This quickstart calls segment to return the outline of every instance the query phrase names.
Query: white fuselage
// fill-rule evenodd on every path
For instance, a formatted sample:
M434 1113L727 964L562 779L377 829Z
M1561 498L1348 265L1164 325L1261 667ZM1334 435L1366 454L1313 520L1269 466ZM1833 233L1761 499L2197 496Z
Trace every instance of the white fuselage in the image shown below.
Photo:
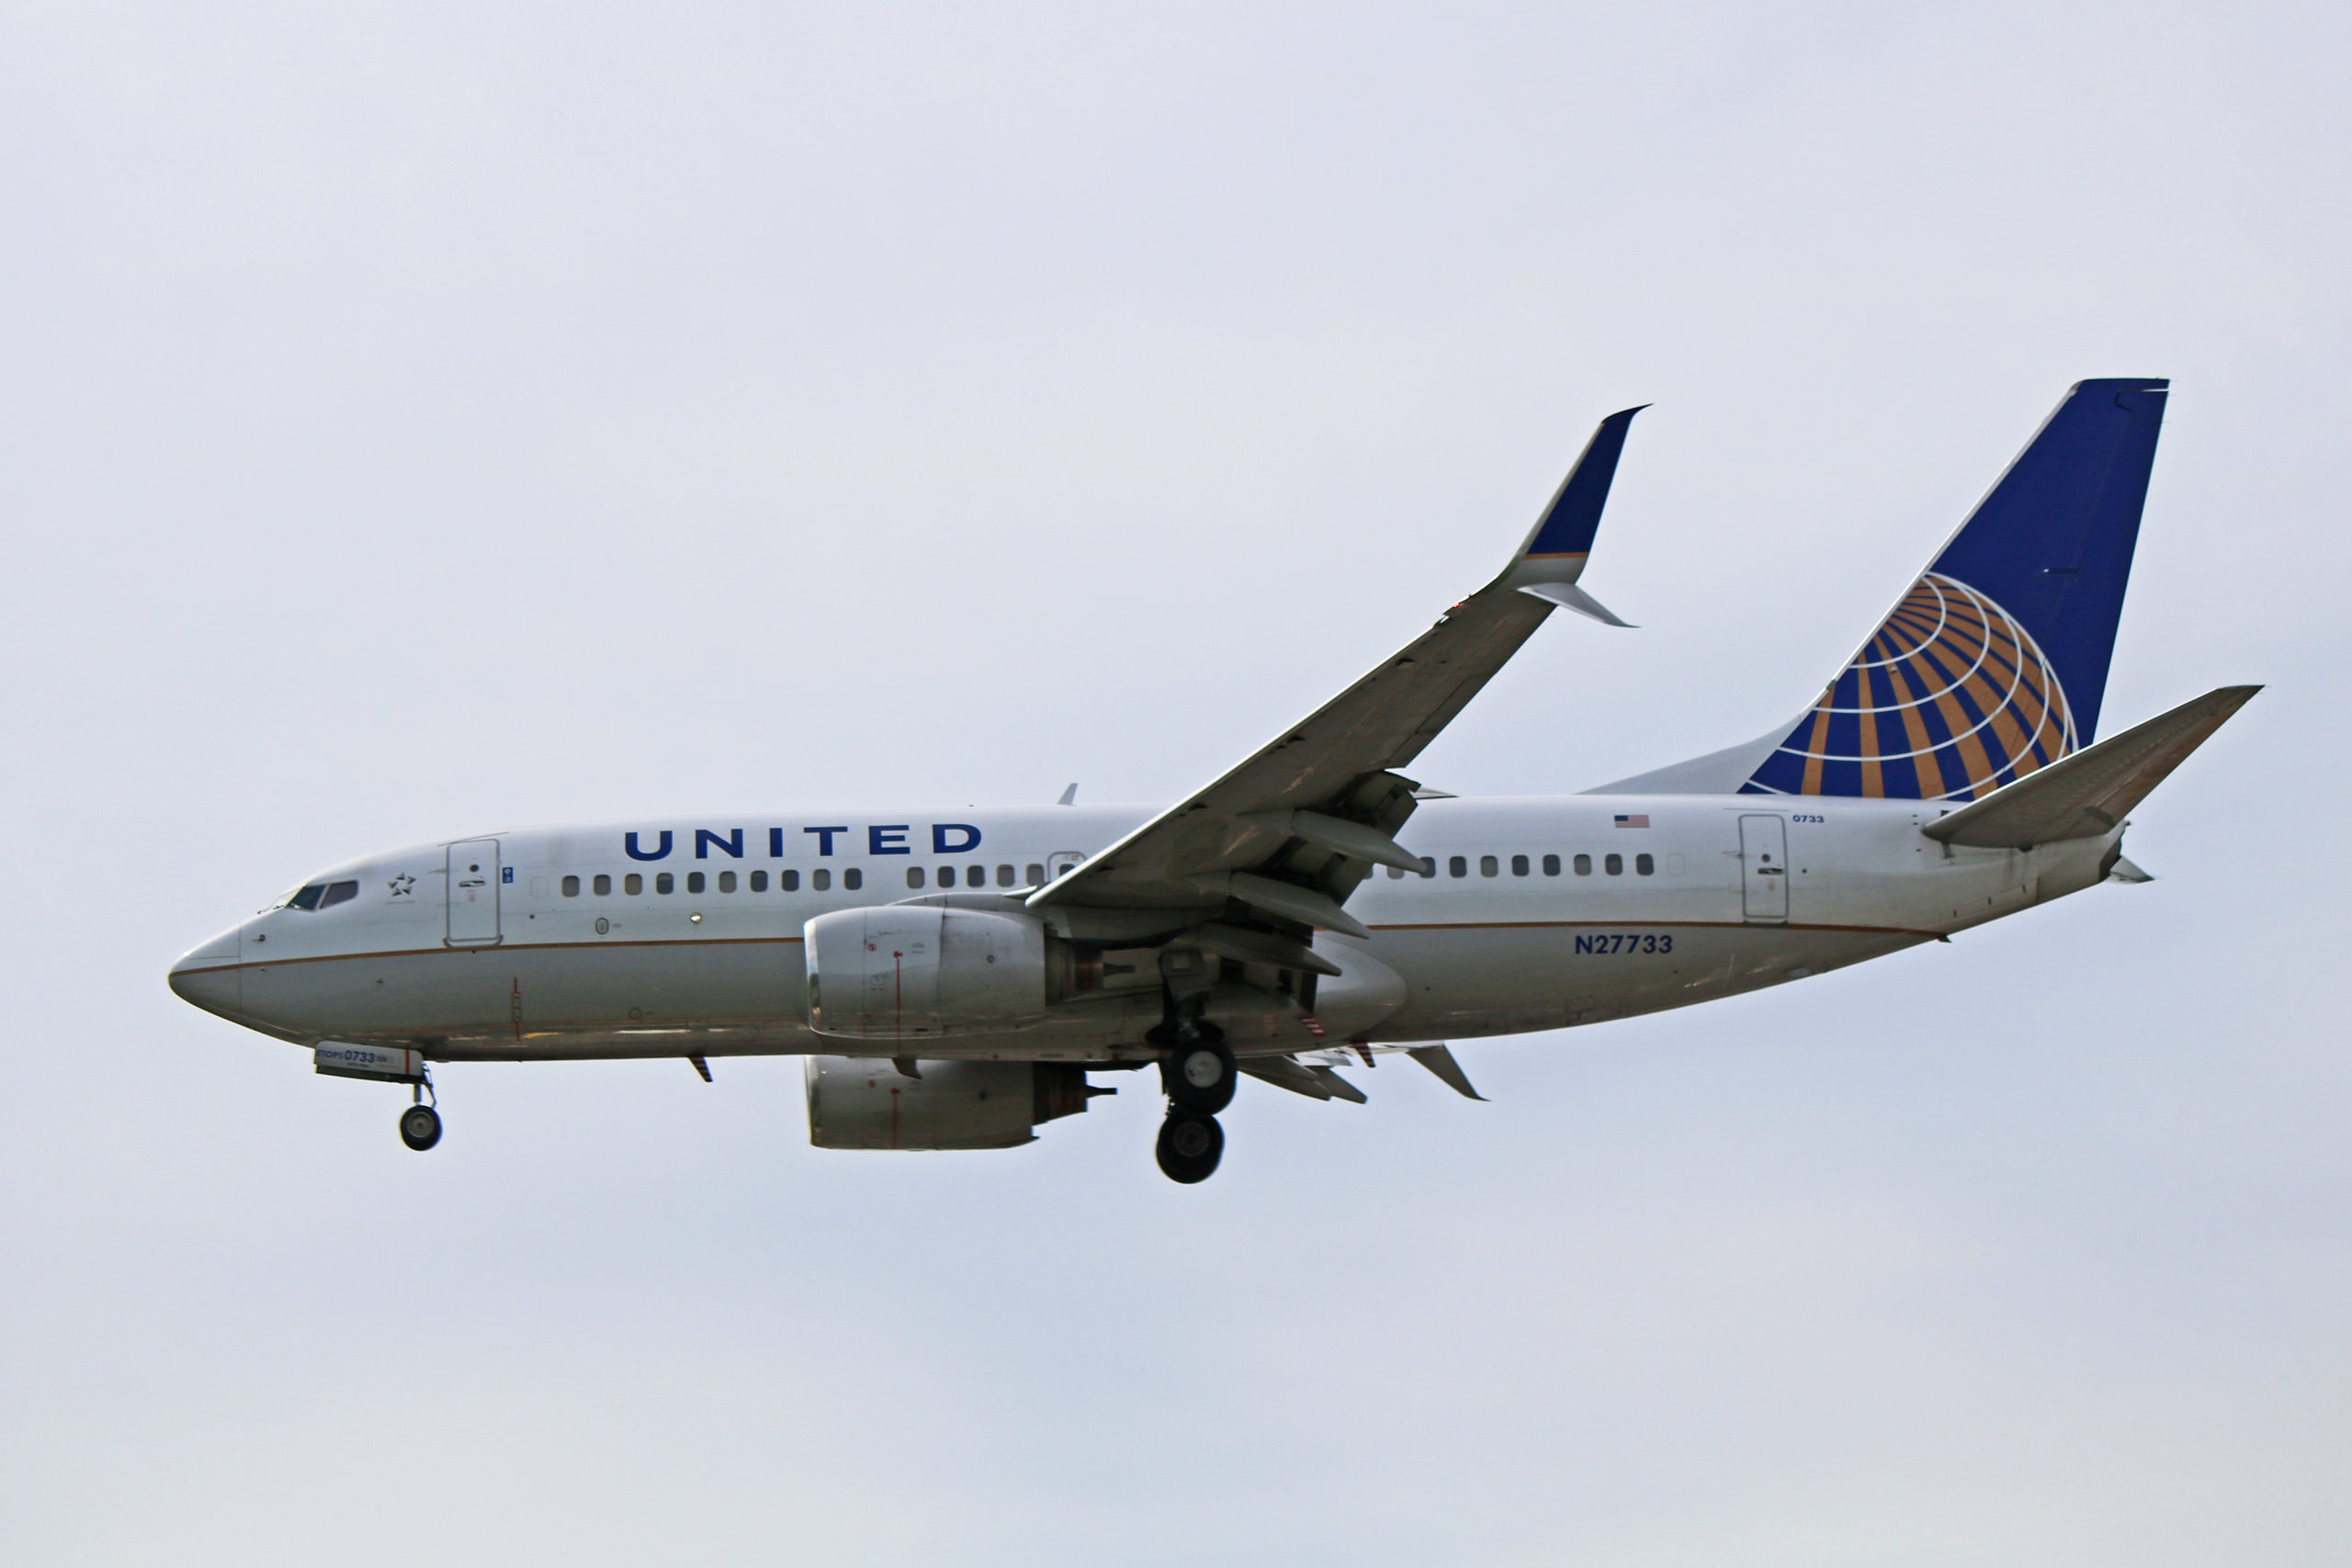
M172 971L173 987L197 1004L282 1040L418 1045L434 1060L878 1052L809 1031L802 953L804 923L833 909L944 895L1011 897L1108 845L1156 814L1141 807L836 813L508 831L368 857L314 880L358 885L327 907L270 908L186 955ZM1303 1043L1443 1040L1559 1028L1704 1001L1872 958L2090 886L2101 878L2116 836L2018 851L1948 848L1918 831L1944 809L1930 802L1745 795L1575 796L1425 800L1396 838L1435 874L1375 870L1345 907L1373 932L1368 941L1319 932L1315 947L1347 971L1291 1019L1235 1036L1236 1051L1293 1049ZM1028 1030L924 1043L922 1055L1109 1062L1151 1056L1144 1033L1161 1021L1160 975L1148 950L1094 935L1102 969L1091 988Z

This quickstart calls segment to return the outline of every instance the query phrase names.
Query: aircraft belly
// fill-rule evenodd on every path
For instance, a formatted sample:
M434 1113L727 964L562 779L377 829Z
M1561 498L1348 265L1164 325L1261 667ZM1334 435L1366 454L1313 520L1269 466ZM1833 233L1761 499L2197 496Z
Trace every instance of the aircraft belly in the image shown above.
M1384 934L1377 952L1408 977L1408 1006L1372 1032L1374 1040L1455 1039L1569 1027L1685 1006L1824 972L1930 940L1925 931L1828 929L1784 925L1625 924L1622 925L1441 929Z

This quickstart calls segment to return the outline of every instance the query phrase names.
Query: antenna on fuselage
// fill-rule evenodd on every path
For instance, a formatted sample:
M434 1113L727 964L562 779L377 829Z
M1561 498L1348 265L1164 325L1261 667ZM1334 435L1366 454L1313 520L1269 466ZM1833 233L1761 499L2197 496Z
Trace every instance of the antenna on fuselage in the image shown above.
M1074 781L1068 785L1059 797L1057 804L1065 807L1069 807L1074 805L1079 784Z

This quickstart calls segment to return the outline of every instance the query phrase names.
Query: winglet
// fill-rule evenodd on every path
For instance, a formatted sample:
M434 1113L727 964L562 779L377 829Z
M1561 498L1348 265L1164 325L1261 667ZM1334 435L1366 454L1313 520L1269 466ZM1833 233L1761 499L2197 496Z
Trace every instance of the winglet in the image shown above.
M1521 559L1560 559L1589 554L1633 417L1649 404L1643 404L1613 413L1603 419L1521 547Z
M1611 626L1632 629L1634 625L1622 619L1580 587L1572 582L1540 582L1523 585L1519 591L1544 599Z
M1600 423L1502 577L1502 582L1613 626L1627 626L1585 593L1554 592L1575 584L1587 564L1631 423L1645 403L1608 415Z

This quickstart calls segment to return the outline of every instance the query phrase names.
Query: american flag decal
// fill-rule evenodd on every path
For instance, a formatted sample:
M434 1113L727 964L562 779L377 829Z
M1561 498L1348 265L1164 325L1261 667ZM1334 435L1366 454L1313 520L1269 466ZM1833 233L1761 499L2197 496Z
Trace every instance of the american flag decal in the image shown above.
M1647 814L1616 814L1613 818L1614 826L1619 829L1648 829L1651 824Z

